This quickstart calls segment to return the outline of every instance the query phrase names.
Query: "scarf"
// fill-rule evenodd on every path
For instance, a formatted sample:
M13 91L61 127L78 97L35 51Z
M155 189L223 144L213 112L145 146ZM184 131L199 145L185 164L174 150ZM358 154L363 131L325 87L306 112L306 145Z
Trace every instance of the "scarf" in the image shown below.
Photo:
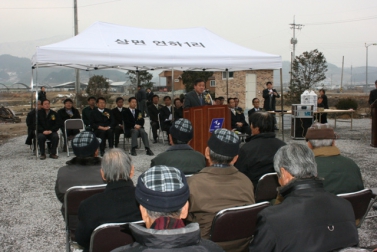
M182 220L169 217L160 217L154 221L150 228L153 229L159 230L172 229L178 229L184 227L186 227L185 226Z

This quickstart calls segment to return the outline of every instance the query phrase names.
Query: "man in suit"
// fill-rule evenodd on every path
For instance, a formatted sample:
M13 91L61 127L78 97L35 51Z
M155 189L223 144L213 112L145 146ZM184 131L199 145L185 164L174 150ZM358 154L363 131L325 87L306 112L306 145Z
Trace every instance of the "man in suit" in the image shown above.
M375 86L376 88L374 90L370 91L369 99L368 102L370 106L375 100L376 102L377 98L377 79L375 82Z
M128 100L129 104L129 108L123 111L123 118L125 130L126 137L131 137L131 155L136 157L136 149L138 145L137 140L138 137L141 137L143 142L146 149L146 154L151 156L155 154L150 150L148 136L143 127L144 123L144 119L141 110L136 109L137 101L136 97L130 97Z
M159 123L158 118L160 111L161 105L157 104L159 103L159 96L157 95L153 95L152 100L152 104L148 106L148 111L150 119L150 124L152 129L153 139L154 139L153 143L157 143L157 140L158 136L157 131L159 128Z
M123 150L116 148L110 150L103 156L100 171L102 178L107 184L105 191L92 196L81 202L78 212L78 216L79 222L75 233L75 237L78 244L84 248L84 251L89 251L90 241L91 235L94 229L99 226L106 223L113 223L132 222L141 220L140 210L135 197L135 187L131 179L134 174L134 167L132 164L130 156L126 154Z
M244 113L243 109L240 107L239 106L239 99L238 98L234 98L235 104L235 109L240 112L243 113Z
M261 112L266 111L262 108L260 108L260 102L258 98L254 98L252 101L254 108L249 110L248 113L248 118L250 126L251 124L251 117L253 113L257 112Z
M171 97L169 96L165 96L163 100L164 100L165 107L164 105L160 110L160 119L162 130L166 131L168 136L170 132L170 128L172 125L172 109L173 109L171 105Z
M120 134L124 133L123 124L123 116L122 112L127 109L123 107L124 99L121 97L117 97L116 100L116 104L117 106L113 109L111 110L114 117L114 122L115 120L114 127L114 142L115 148L117 148L119 143Z
M45 88L46 87L42 86L40 91L38 93L38 100L40 100L42 102L47 99L46 97L46 93Z
M36 142L35 138L36 136L35 132L36 128L36 108L34 108L33 109L27 114L26 123L26 124L28 128L28 134L25 144L29 145L33 145L33 152L35 152L36 148ZM38 102L34 102L34 107L36 103L37 105L37 111L41 110L42 106L42 104L40 100L36 101Z
M58 131L62 125L61 120L58 114L54 111L50 109L50 101L47 99L42 102L42 109L38 111L38 143L40 150L41 156L40 154L40 159L42 160L46 159L45 150L45 143L47 139L51 141L51 147L50 158L57 159L56 151L58 144L59 140Z
M81 115L77 109L73 107L73 103L72 99L68 98L64 100L64 107L59 110L57 112L62 122L61 130L63 135L64 140L64 144L63 151L64 153L67 149L67 140L65 136L65 129L64 122L69 119L81 119ZM67 135L69 139L73 139L74 136L80 132L80 130L78 129L69 129L71 130L67 130Z
M152 103L152 101L154 94L151 90L150 88L147 88L146 92L147 102L147 107L151 105ZM148 113L148 110L147 111Z
M93 110L90 116L90 124L93 129L96 136L101 138L100 151L102 156L104 155L106 143L106 137L108 140L109 148L113 148L114 140L114 117L110 109L106 108L106 99L103 97L99 97L97 100L97 108Z
M280 96L277 92L276 89L273 89L272 81L271 83L270 81L266 83L267 88L263 90L264 105L264 109L267 111L275 111L276 109L276 98L280 98ZM276 125L276 118L274 114L274 125L275 123L274 129L277 130L278 130L277 126Z
M181 118L183 118L183 109L182 102L180 98L175 98L174 101L174 119L175 121Z
M86 130L88 130L92 131L92 129L90 125L90 115L92 111L96 108L95 106L96 102L96 98L92 96L87 99L88 105L88 106L83 109L82 112L82 118L86 127Z
M137 106L141 113L143 118L145 117L146 108L147 96L145 89L141 86L139 84L138 89L138 91L136 95L137 101Z
M231 116L231 128L242 133L245 133L250 135L251 131L249 126L246 121L245 118L244 114L242 113L238 110L236 110L235 103L235 99L233 98L228 98L228 100L227 102L230 110Z
M197 79L194 84L194 90L191 91L186 94L184 102L184 108L194 107L198 106L207 105L212 105L209 94L204 93L205 89L205 84L204 80L200 79Z

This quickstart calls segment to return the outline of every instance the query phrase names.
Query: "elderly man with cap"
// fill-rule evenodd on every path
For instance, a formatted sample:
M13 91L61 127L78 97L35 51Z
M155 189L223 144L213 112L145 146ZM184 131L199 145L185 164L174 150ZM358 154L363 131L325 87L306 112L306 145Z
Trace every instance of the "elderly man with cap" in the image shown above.
M189 205L188 200L190 193L186 179L183 173L174 167L162 166L154 166L139 176L135 194L137 200L140 204L140 210L142 218L145 222L145 227L135 224L130 224L130 229L135 240L135 243L112 250L116 252L123 251L177 251L181 252L204 251L224 251L214 243L200 238L200 231L198 223L192 223L185 226L183 219L187 217Z
M313 151L317 165L318 177L324 178L323 184L326 191L336 194L355 192L364 189L360 168L358 166L354 161L349 158L342 156L339 149L335 145L335 140L337 136L332 128L325 124L315 124L309 128L306 134L306 138L308 146Z
M84 248L84 251L88 251L90 243L90 237L95 228L106 223L117 223L139 221L141 218L137 203L135 197L135 188L131 179L134 174L134 167L132 164L131 157L122 150L117 148L114 148L105 153L102 159L102 163L100 173L103 179L107 184L105 191L101 193L96 194L81 202L78 212L79 223L75 233L75 237L78 244Z
M70 187L77 186L104 184L100 173L101 163L101 159L98 155L98 150L101 139L97 139L93 133L88 131L83 131L75 136L75 137L72 141L72 148L76 157L66 162L66 166L61 167L58 171L55 187L55 192L57 197L61 203L64 203L64 197L65 193Z
M217 212L226 208L251 204L255 203L252 183L246 176L233 166L234 162L237 160L240 141L238 136L233 132L226 129L216 129L213 133L208 141L208 146L205 151L205 156L208 160L210 166L204 168L198 173L188 178L188 182L190 189L190 206L188 220L192 222L198 222L201 229L201 234L203 238L209 238L210 229L213 219ZM218 243L227 251L244 251L250 241L251 237L235 241Z
M185 174L191 174L195 173L199 171L205 167L206 163L204 155L192 149L189 144L193 136L193 129L192 125L190 121L186 119L181 118L176 121L173 124L170 128L169 140L171 145L166 152L161 153L151 160L151 167L157 165L162 165L173 166L181 170Z
M313 152L306 146L301 144L293 143L280 148L274 157L274 168L277 173L279 182L281 186L278 190L280 194L285 198L281 204L265 208L258 215L257 228L252 242L249 248L252 251L332 251L343 248L358 245L358 236L353 209L350 202L324 190L322 180L317 178L317 167Z

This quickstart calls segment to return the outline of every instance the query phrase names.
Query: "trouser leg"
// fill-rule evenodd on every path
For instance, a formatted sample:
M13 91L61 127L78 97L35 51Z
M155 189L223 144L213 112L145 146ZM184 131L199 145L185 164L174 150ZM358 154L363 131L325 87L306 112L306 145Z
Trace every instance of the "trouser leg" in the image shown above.
M57 132L53 132L49 135L49 139L51 142L51 153L52 155L56 155L56 152L59 141L59 136Z
M137 139L139 135L139 130L133 129L131 129L131 147L133 148L137 148L138 146Z
M159 127L158 122L152 121L151 124L152 132L154 140L155 138L156 140L158 136L157 131Z
M123 129L119 126L116 126L114 129L114 142L116 147L118 146L120 135L121 134L123 133Z
M139 133L142 139L143 143L145 147L145 148L149 148L150 147L149 144L148 135L143 128L140 128L139 131Z
M98 130L98 129L94 132L97 138L98 136L101 140L100 148L100 152L103 153L105 149L106 143L106 134L105 134L106 132L102 130Z
M106 136L108 140L109 146L109 148L113 148L114 142L114 133L113 129L108 129L106 132ZM119 141L119 136L118 139Z
M45 148L46 136L44 134L40 133L38 133L38 144L40 149L40 153L41 155L45 155Z

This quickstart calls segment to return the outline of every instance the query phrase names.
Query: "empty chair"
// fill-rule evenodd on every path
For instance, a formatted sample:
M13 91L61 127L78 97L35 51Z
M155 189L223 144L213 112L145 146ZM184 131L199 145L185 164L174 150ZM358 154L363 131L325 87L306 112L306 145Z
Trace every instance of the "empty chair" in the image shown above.
M215 242L222 246L224 250L229 251L248 251L248 246L256 228L257 218L258 213L262 210L270 205L268 201L255 204L237 207L229 208L219 211L214 218L212 224L210 234L210 240Z
M134 239L129 228L129 223L107 223L109 224L104 224L96 228L93 232L91 236L90 247L89 252L107 252L119 247L133 243ZM132 223L137 223L144 226L144 221L140 221Z
M277 173L268 173L264 175L259 179L255 192L255 201L256 203L264 201L270 201L277 198L277 187L281 187L278 181Z
M359 191L350 193L349 193L340 194L336 195L347 200L350 202L353 208L355 216L356 221L356 225L358 228L361 226L369 211L375 201L377 195L373 193L371 189L364 189Z
M103 192L106 188L106 184L101 185L87 186L75 186L68 189L65 194L64 201L64 205L66 229L66 251L69 252L71 251L71 244L75 244L75 231L77 227L78 223L78 211L80 203L84 200L95 194Z
M64 131L66 142L67 142L66 145L67 156L69 156L69 141L72 141L73 139L68 138L67 134L67 130L76 130L74 129L80 130L84 130L85 128L85 127L84 123L82 119L67 119L64 123Z

